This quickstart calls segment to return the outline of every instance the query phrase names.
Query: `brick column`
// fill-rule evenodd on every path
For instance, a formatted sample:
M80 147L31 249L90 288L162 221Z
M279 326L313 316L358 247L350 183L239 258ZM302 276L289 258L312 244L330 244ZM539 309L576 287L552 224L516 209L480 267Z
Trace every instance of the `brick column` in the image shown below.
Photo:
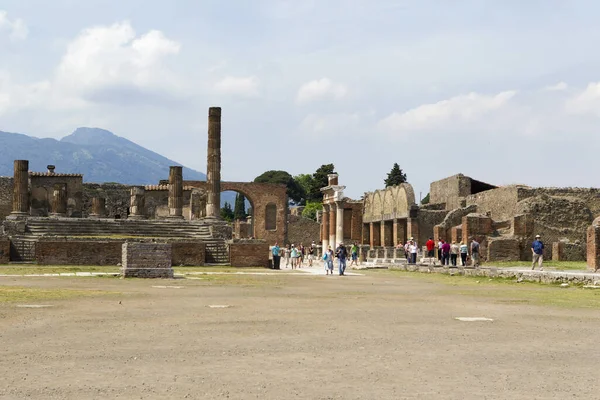
M207 203L206 216L209 218L216 218L220 219L220 207L221 155L221 107L209 107L208 126L208 138L207 161Z
M327 251L329 244L329 227L330 219L329 221L330 215L329 206L323 204L323 212L321 220L321 238L323 251Z
M11 216L14 218L28 215L29 211L29 178L28 169L29 167L28 160L14 160L13 200Z
M417 240L417 244L418 244L419 238L419 231L418 222L416 218L408 218L407 221L407 236L408 238L413 237L416 242Z
M105 202L106 202L105 198L99 197L93 197L92 200L92 211L90 215L90 217L95 218L100 218L105 217L106 213L105 206Z
M336 205L336 228L335 249L341 243L343 243L344 237L344 213L343 202L337 200Z
M587 265L590 270L597 271L600 267L600 226L596 225L593 225L588 228L587 233Z
M335 252L336 234L336 215L335 204L331 204L330 206L329 204L329 247L330 245Z
M130 215L127 217L130 219L145 219L145 189L142 187L133 187L130 191Z
M58 217L62 217L66 216L67 206L67 196L66 185L61 183L62 184L53 184L53 197L51 215Z
M169 214L169 218L178 219L182 219L183 217L182 213L183 203L183 189L182 166L170 166L169 183L169 193L168 200Z

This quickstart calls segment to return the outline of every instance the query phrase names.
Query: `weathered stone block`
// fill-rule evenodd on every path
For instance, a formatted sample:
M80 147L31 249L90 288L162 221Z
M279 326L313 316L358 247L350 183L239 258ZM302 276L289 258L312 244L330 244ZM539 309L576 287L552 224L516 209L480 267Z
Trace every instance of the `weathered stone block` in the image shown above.
M247 242L233 242L229 244L230 254L230 262L233 267L263 267L268 268L269 264L269 245L264 241L258 240Z
M588 268L597 271L600 267L600 226L593 225L588 228L587 233L587 264Z
M487 248L487 261L512 261L520 259L520 246L519 241L515 239L505 238L501 238L497 239L492 239L488 241Z
M37 263L41 265L117 265L121 260L122 241L81 241L47 240L39 240L35 247Z
M0 240L0 264L8 264L10 260L10 241L8 237L1 237Z
M139 243L127 242L122 245L122 265L121 272L123 277L154 278L173 278L173 272L171 263L172 253L172 248L171 244L148 243Z

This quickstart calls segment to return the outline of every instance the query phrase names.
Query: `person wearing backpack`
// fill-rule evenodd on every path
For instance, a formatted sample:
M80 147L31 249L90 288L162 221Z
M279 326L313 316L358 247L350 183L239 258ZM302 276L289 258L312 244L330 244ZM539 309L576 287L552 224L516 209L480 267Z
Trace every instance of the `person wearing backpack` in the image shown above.
M475 237L473 237L470 248L471 250L472 267L478 268L479 266L480 254L480 245L477 241Z
M347 250L343 243L339 243L338 248L337 247L335 256L338 258L339 266L339 276L343 276L345 271L346 265L347 254Z

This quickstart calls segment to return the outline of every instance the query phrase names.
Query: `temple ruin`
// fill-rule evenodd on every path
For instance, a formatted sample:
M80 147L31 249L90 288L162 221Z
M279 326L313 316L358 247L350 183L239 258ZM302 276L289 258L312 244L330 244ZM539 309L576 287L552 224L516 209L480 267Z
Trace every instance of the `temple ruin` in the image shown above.
M276 241L285 243L287 230L286 219L288 202L285 185L244 182L221 182L221 107L210 107L208 115L207 182L184 180L181 166L170 166L168 178L153 185L130 185L85 183L82 174L57 172L55 165L49 165L46 172L29 171L29 160L14 160L14 177L0 177L0 219L4 220L0 237L0 264L12 261L36 262L40 264L115 265L121 261L121 246L127 242L142 242L167 243L171 245L172 265L233 264L237 266L266 266L268 262L268 243ZM229 190L240 192L251 202L254 211L252 221L246 228L246 240L233 240L232 227L220 219L220 192Z

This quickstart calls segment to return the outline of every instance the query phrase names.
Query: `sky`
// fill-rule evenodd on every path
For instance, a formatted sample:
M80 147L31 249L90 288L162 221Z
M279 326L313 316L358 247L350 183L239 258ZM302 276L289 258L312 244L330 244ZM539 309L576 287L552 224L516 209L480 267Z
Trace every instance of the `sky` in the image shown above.
M417 198L426 196L430 182L460 173L497 185L563 186L598 187L594 166L600 146L600 23L600 2L581 0L434 0L177 0L173 1L137 0L0 0L0 130L60 139L81 126L104 128L196 170L206 171L207 117L209 106L222 106L222 178L231 181L250 181L267 170L284 170L293 175L314 172L320 165L333 163L346 195L355 198L384 186L383 182L394 163L398 163L414 187Z

